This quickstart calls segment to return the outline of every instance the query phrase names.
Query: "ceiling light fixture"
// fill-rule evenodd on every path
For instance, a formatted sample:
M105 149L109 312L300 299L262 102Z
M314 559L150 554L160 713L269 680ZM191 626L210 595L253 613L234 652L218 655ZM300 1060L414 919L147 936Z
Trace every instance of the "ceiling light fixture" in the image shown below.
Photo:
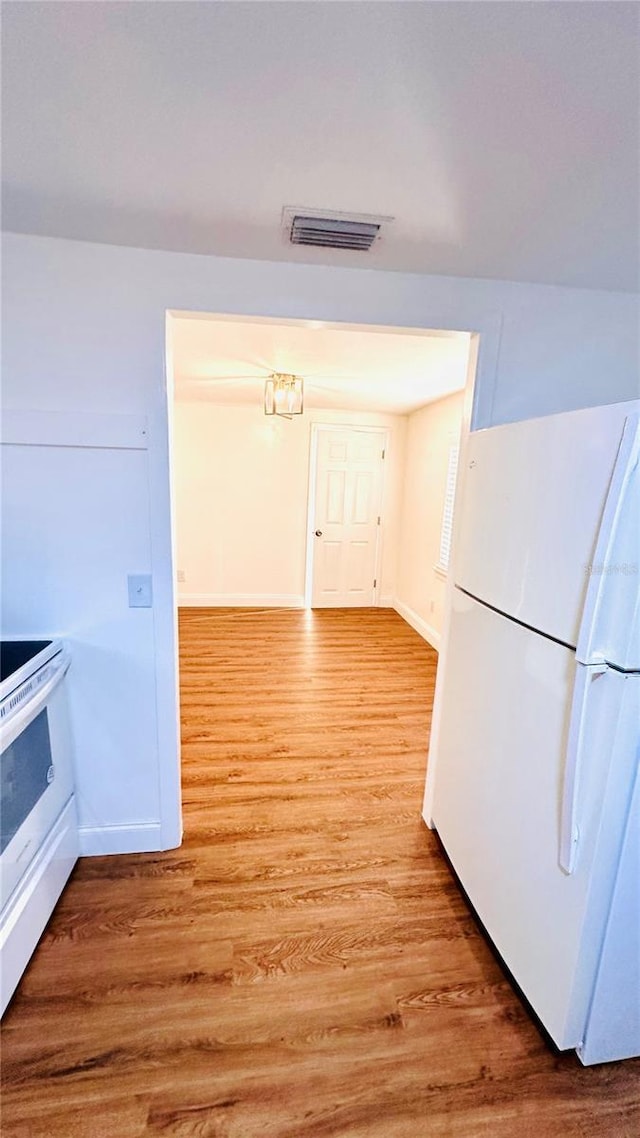
M303 413L303 381L301 377L289 374L274 373L265 383L264 402L264 414L269 415L279 415L286 418L290 418Z

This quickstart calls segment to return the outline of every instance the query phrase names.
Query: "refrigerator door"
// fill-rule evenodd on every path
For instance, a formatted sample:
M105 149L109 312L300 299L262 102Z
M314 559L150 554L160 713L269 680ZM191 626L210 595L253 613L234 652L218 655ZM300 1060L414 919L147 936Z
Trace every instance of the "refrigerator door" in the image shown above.
M627 741L638 725L640 678L597 667L589 675L588 694L580 708L584 740L575 779L571 780L571 814L579 835L571 874L560 866L565 774L573 691L579 667L571 650L524 628L454 589L439 731L435 754L432 816L435 827L467 894L509 970L559 1048L577 1047L583 1037L621 843L635 749Z
M455 583L466 592L530 627L575 648L577 642L588 584L592 580L599 530L626 419L639 409L640 403L634 401L510 424L471 433L465 450L461 501L454 536L453 567Z
M640 769L636 776L634 793L631 800L609 918L584 1040L577 1051L583 1063L591 1064L632 1057L640 1055L640 905L638 900L640 871Z

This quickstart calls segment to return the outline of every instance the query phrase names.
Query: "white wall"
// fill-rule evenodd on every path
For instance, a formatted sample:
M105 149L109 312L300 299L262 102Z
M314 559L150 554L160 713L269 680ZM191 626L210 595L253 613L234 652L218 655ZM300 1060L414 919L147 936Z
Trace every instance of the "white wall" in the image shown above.
M349 411L310 411L290 421L264 415L261 405L217 405L208 401L176 401L174 408L174 483L178 565L186 579L178 584L178 603L210 605L302 605L304 597L310 441L312 423L385 427L390 434L385 466L383 556L381 595L389 604L395 592L395 563L403 473L405 417Z
M178 735L176 708L175 635L165 363L165 312L172 309L411 327L478 331L480 336L475 426L637 396L638 347L637 299L629 295L485 281L184 255L9 234L4 236L2 269L3 397L7 409L41 412L40 422L56 420L58 435L76 438L78 413L144 415L149 423L147 471L124 475L123 495L145 493L149 514L148 556L153 575L154 598L152 644L136 610L121 611L121 588L128 572L134 572L127 545L112 535L109 576L114 588L102 592L100 625L80 606L75 636L87 640L83 683L92 700L93 716L75 722L79 771L94 792L85 848L101 852L109 834L112 849L139 848L154 821L160 825L159 845L174 845L180 838ZM18 545L6 546L2 623L27 635L44 632L60 613L73 614L77 583L60 558L53 558L44 601L33 615L23 606L25 562ZM70 558L76 544L85 551L84 573L97 572L107 523L97 509L69 526ZM139 780L129 789L131 769L137 768L142 703L151 687L156 691L153 707L145 710L145 733L154 752L157 781ZM120 656L112 641L111 622L120 622L138 662L136 682L124 692L119 679ZM47 477L44 453L33 447L31 496L37 493L38 472ZM92 751L96 722L104 731L103 757L97 773ZM73 478L91 478L91 462L81 462ZM120 720L117 738L111 738L106 727L116 713ZM63 498L72 483L67 475L57 489Z
M399 546L395 608L435 647L439 648L443 626L446 578L434 568L439 560L441 528L450 448L459 441L463 411L463 393L459 393L433 403L413 413L408 420L405 454L405 469Z
M6 637L63 635L71 651L72 663L67 682L74 733L82 747L82 763L77 773L77 799L83 849L108 853L125 843L132 849L156 849L161 841L155 677L148 663L155 649L153 609L128 609L126 572L152 572L149 522L147 437L145 420L135 416L84 416L41 421L39 416L6 414L3 424L4 436L15 440L2 446L2 576L5 601L2 628ZM135 756L135 762L122 763L120 756Z

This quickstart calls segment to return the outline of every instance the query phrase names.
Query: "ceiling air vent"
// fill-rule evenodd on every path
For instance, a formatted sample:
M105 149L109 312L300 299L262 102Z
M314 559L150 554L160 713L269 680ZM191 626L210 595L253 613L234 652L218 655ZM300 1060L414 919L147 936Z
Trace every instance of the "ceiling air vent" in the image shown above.
M320 211L301 208L285 207L283 214L283 228L288 241L295 245L313 246L323 248L368 251L379 238L383 224L392 218L366 215L349 215L341 213L324 213Z

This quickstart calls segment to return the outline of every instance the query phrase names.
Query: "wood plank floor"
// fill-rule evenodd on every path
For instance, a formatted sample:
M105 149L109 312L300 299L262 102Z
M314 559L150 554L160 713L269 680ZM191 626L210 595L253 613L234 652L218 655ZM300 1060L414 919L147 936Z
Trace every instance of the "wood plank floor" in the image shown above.
M391 610L320 611L190 610L180 616L185 838L182 848L163 854L84 859L78 866L3 1022L4 1138L329 1138L603 1138L636 1138L640 1133L640 1063L635 1061L584 1070L573 1054L559 1056L548 1049L478 932L420 812L436 654Z

